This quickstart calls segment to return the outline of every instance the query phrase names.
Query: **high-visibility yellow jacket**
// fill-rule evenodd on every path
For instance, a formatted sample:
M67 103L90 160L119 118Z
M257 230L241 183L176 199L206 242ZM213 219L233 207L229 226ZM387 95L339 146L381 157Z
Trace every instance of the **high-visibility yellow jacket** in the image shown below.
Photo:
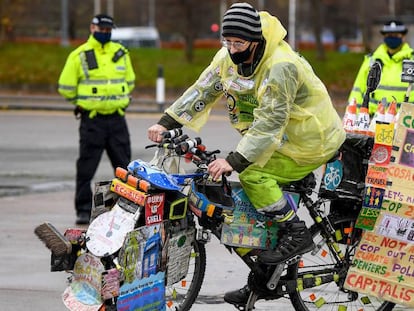
M349 96L349 101L352 101L355 97L358 107L361 106L367 87L367 83L368 73L372 64L379 59L382 66L381 78L377 88L374 92L371 93L369 104L369 111L372 116L376 112L378 103L385 97L388 104L395 99L398 107L404 100L408 86L408 82L401 82L402 65L404 59L413 59L413 49L406 43L404 43L400 51L399 51L391 57L387 54L387 46L383 43L376 49L372 55L366 55L358 73L351 92ZM414 92L411 92L408 102L414 102Z
M239 74L229 55L228 50L224 47L219 50L210 64L191 87L167 109L166 113L180 123L196 131L204 125L212 108L224 93L227 98L227 105L230 121L233 127L243 135L235 150L248 161L261 165L266 164L274 152L279 152L291 158L300 165L317 164L331 157L345 139L345 135L340 118L332 104L326 88L306 61L290 48L284 40L286 31L277 18L265 12L260 12L263 35L266 41L264 55L251 76L245 77Z
M89 116L92 118L98 113L103 114L112 114L116 112L124 116L124 111L130 101L129 95L135 85L135 75L127 49L120 44L113 42L109 42L102 46L91 34L87 41L72 52L69 55L60 76L58 84L58 92L63 96L74 104L90 112Z

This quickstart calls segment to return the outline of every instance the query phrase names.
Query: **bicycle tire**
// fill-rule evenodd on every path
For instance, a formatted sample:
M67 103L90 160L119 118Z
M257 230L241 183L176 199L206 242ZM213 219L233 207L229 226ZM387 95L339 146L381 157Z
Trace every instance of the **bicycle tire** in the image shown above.
M165 291L166 305L166 310L183 311L189 311L197 298L204 279L206 266L206 252L204 244L196 240L194 240L192 244L192 249L190 257L190 262L188 272L185 278L176 283L166 287Z
M325 243L315 256L309 253L302 256L302 260L294 264L290 265L287 269L288 279L298 280L305 280L304 275L313 276L317 275L319 276L331 274L329 283L325 283L318 286L314 284L309 285L310 287L295 291L289 293L291 302L296 311L313 311L342 310L339 306L344 306L343 310L384 311L390 311L394 308L395 304L390 302L384 302L374 297L370 297L351 291L345 290L342 286L339 280L334 281L333 272L338 273L338 262L329 254L330 250ZM338 241L344 252L346 247L345 241L352 237L344 232L346 228L350 228L350 224L355 221L355 217L343 215L331 216L330 217L336 230L341 230L343 239ZM310 228L316 245L323 240L318 226L314 225ZM353 253L359 240L354 238L348 251L350 256L346 255L349 265L351 264ZM344 280L348 266L346 266L341 277ZM310 277L307 282L311 282L312 277ZM326 271L321 275L322 269ZM331 270L330 272L325 272Z

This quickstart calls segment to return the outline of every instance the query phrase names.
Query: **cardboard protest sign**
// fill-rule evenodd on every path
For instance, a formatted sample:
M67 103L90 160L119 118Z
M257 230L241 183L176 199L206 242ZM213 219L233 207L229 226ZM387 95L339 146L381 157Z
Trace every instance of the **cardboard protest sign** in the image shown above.
M365 194L360 214L357 220L357 227L365 230L354 256L353 265L348 272L345 284L345 288L399 304L414 307L414 146L414 105L403 103L400 110L400 114L395 129L393 124L377 124L375 136L375 142L367 173Z

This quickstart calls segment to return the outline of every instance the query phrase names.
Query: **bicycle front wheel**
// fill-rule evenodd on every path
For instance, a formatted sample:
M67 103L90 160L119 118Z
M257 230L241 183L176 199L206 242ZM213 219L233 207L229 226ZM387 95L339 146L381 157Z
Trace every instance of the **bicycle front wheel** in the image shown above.
M288 279L297 280L296 291L288 293L292 304L296 311L330 311L334 310L359 311L389 311L393 309L396 304L382 301L377 298L364 295L348 290L343 287L348 269L351 265L353 256L361 234L349 229L353 227L355 219L345 216L341 216L333 220L334 227L342 233L342 240L339 241L339 246L345 255L345 259L341 261L336 259L329 248L316 225L311 228L313 235L315 244L320 247L319 251L315 254L309 253L305 254L300 261L288 267Z
M187 274L185 278L177 282L166 287L165 293L166 303L166 310L183 311L188 311L194 303L199 293L204 279L206 264L206 256L205 245L195 239L192 243L192 250L191 252L189 266Z

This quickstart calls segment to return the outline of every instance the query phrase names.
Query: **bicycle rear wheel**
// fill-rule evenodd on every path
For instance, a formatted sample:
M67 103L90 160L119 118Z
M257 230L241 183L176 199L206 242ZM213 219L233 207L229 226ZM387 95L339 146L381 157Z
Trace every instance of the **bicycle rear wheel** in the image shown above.
M396 304L382 301L374 297L370 297L356 292L347 290L343 287L348 269L352 262L352 258L354 254L360 235L356 230L350 231L353 226L355 219L347 216L338 216L338 218L331 218L334 227L342 233L342 240L339 241L339 245L342 251L345 256L345 260L340 262L333 255L327 245L324 238L320 235L320 229L313 225L311 229L314 239L315 245L321 246L319 250L316 254L308 253L304 255L300 261L288 267L288 279L297 280L296 290L289 293L292 304L296 311L319 311L344 310L348 311L352 310L359 311L389 311L393 309Z
M201 288L205 273L206 263L206 256L205 245L195 239L192 244L192 248L189 265L188 272L185 278L174 284L167 286L165 290L166 306L166 310L183 311L190 310L198 295Z

